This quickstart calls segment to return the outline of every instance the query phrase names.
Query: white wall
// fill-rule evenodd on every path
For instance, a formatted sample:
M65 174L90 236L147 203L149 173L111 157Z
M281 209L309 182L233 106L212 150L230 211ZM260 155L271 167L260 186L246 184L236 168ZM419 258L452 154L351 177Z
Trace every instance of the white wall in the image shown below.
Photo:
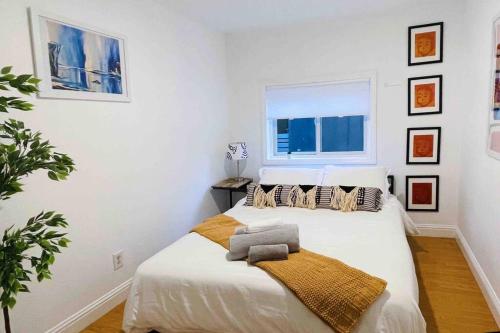
M465 101L467 112L464 119L463 138L461 142L463 146L462 165L462 185L460 193L459 227L492 286L496 296L496 307L497 321L500 322L500 254L500 162L486 155L488 119L490 108L491 74L492 66L491 57L493 45L492 36L494 17L500 17L500 3L496 0L469 0L466 7L468 36L469 43L466 48L467 72L466 78L468 97Z
M441 1L437 4L420 4L414 8L406 7L374 17L362 17L334 22L318 22L289 27L230 34L227 39L227 52L230 93L231 131L233 139L248 141L250 157L244 174L256 177L258 168L262 166L261 120L262 110L260 95L261 85L266 82L289 80L293 82L328 75L356 73L366 71L376 71L378 75L377 89L378 127L378 164L390 167L395 175L397 196L404 201L405 175L438 174L441 178L440 213L412 213L417 223L456 225L459 175L457 166L460 162L460 149L462 101L461 95L463 27L463 1ZM407 67L407 28L411 25L436 22L445 21L444 63L411 67ZM407 117L407 77L444 74L444 115ZM441 166L406 166L406 128L420 126L442 126L442 143Z
M43 332L82 308L132 276L138 264L181 236L204 217L219 212L214 199L208 190L210 185L224 177L224 147L227 142L227 120L224 36L170 12L161 1L109 0L105 1L47 0L0 0L0 66L13 64L16 73L33 72L28 21L26 8L34 4L45 11L125 35L128 39L128 63L133 103L117 103L85 101L32 99L37 106L36 111L28 114L17 112L8 115L25 121L27 126L42 131L60 151L69 153L75 160L78 170L65 182L52 182L43 174L34 175L26 180L25 192L0 205L0 230L12 224L22 224L43 209L53 209L65 214L70 224L69 237L74 243L56 259L53 281L29 285L33 293L20 295L12 316L14 332ZM111 254L120 249L125 250L125 268L113 273Z

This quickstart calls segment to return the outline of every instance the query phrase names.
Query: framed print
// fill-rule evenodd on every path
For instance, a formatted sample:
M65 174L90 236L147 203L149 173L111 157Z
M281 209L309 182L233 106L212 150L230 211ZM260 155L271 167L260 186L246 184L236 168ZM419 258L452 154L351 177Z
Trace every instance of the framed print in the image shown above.
M441 127L421 127L419 128L407 128L407 164L440 164Z
M500 125L496 125L498 126L491 126L489 131L488 144L488 149L489 153L491 156L500 160Z
M493 36L493 44L491 57L493 66L492 67L491 94L491 106L489 112L489 126L487 148L488 155L499 160L500 160L500 18L497 18L494 23Z
M406 176L406 211L418 211L439 212L439 176L433 175L431 176Z
M434 23L408 27L408 65L411 66L435 63L439 63L443 61L443 22Z
M500 124L500 17L494 23L494 32L493 30L494 39L492 57L493 68L492 72L493 76L492 85L492 103L490 117L490 124Z
M421 115L438 114L442 114L442 75L415 77L408 79L408 115L411 116Z
M100 29L95 28L49 14L43 13L31 8L30 13L33 51L34 55L36 76L41 79L39 97L46 98L115 101L125 102L130 101L130 94L126 62L125 37L105 32Z

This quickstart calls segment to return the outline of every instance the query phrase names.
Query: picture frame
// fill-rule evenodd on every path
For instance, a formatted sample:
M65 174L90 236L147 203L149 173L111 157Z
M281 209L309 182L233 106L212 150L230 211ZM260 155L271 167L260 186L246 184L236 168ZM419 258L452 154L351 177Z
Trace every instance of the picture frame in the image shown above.
M492 50L491 54L492 66L491 88L490 97L491 104L488 117L488 129L487 150L487 154L491 157L500 160L500 84L500 17L498 17L493 21L492 44Z
M443 77L442 75L432 75L430 76L412 77L408 79L408 116L415 116L437 114L442 114L443 110L442 105Z
M126 38L118 34L106 32L102 29L44 12L32 7L29 11L32 47L36 75L40 80L38 97L43 98L130 102L130 88L127 63Z
M406 177L406 211L435 212L439 211L439 175L411 175Z
M490 127L489 131L488 140L488 151L490 156L492 157L500 160L500 125L495 125Z
M407 147L406 162L408 165L415 164L440 164L441 136L441 127L416 127L407 129Z
M437 22L435 23L417 25L408 27L408 66L422 65L427 64L439 63L443 62L444 22Z

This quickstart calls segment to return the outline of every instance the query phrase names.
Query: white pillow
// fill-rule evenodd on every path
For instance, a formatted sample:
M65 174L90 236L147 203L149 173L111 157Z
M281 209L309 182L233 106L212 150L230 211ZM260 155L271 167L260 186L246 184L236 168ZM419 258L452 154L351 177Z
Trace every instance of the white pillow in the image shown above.
M260 182L262 184L273 184L302 185L319 185L323 178L323 169L295 168L284 168L264 167L259 170Z
M387 177L389 169L382 167L346 167L326 166L325 169L323 179L321 185L326 186L343 185L348 186L372 187L381 189L387 199L389 195L389 183Z

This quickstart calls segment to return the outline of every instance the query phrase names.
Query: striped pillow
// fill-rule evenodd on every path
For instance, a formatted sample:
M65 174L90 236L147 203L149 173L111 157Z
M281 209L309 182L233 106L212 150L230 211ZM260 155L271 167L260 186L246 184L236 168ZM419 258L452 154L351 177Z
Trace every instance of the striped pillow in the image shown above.
M357 211L368 211L375 212L379 211L382 207L382 197L383 193L381 189L370 187L360 187L358 191L357 204Z
M249 183L251 184L247 185L247 192L246 201L244 205L247 206L253 206L254 196L255 189L258 184L254 183Z
M377 188L368 187L338 186L344 191L348 193L357 189L356 204L355 211L363 211L378 212L382 207L382 191ZM332 200L335 194L334 190L336 186L316 186L315 203L315 208L328 209L332 209ZM288 198L292 190L295 185L263 185L265 187L265 193L277 186L274 196L274 199L276 206L288 206ZM254 206L254 198L255 190L260 184L252 183L247 186L247 193L245 206Z
M331 203L333 192L333 187L331 186L318 186L316 194L316 208L331 209Z
M290 192L293 186L294 185L281 185L276 189L275 196L275 201L277 206L287 206L287 199ZM254 196L256 187L260 184L252 183L247 186L247 194L246 199L245 206L254 206ZM275 185L263 185L266 186L277 186Z

